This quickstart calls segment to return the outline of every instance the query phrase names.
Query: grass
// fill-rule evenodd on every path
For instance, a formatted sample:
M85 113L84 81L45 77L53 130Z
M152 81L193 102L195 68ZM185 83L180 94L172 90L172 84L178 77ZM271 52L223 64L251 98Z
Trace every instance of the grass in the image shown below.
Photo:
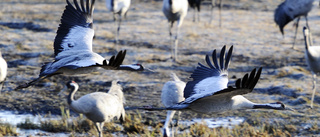
M210 128L204 124L196 123L189 126L185 125L179 125L177 128L179 129L179 133L175 132L175 136L182 137L196 136L211 137L233 136L238 137L242 136L265 137L272 136L277 137L290 136L302 134L304 135L308 134L311 135L320 134L320 129L318 123L308 121L317 121L319 117L305 117L299 121L294 118L289 116L288 113L284 113L277 111L270 113L272 111L264 111L260 112L253 112L254 114L250 116L246 114L241 115L248 118L242 124L234 126L233 128L222 127L214 128ZM52 120L41 121L41 125L34 125L28 118L24 123L20 123L18 127L26 129L38 129L50 132L67 132L71 134L71 136L86 135L97 135L97 132L93 123L81 115L77 117L72 118L68 109L61 107L61 118ZM125 121L121 126L116 123L111 122L109 123L105 123L104 134L105 136L113 135L139 136L145 136L149 137L158 136L162 136L162 131L163 123L159 122L156 118L145 118L146 114L142 114L138 111L137 111L127 113ZM6 127L1 127L2 135L15 135L14 128L7 125ZM304 123L310 125L303 128L296 125L303 125ZM271 117L283 117L280 119L275 119Z
M14 127L11 125L7 123L0 123L0 136L17 136L18 134L16 131L16 127Z

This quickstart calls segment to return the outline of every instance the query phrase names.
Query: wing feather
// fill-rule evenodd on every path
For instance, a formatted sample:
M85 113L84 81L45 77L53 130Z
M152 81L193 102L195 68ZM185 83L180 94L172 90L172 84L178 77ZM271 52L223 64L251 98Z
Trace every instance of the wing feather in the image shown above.
M67 50L85 50L92 51L92 42L94 34L94 31L92 26L93 24L92 14L93 12L93 5L95 0L92 0L91 4L91 8L90 5L90 0L86 0L87 9L90 7L90 10L85 10L84 4L84 0L80 0L80 7L77 1L78 0L74 0L74 6L67 0L67 5L63 13L61 18L61 22L57 31L57 34L55 38L54 45L54 52L56 57L59 53L60 53Z
M188 107L192 102L202 99L200 100L204 99L217 98L215 97L220 96L226 98L231 98L236 95L241 95L246 94L252 92L258 81L261 75L262 69L263 68L259 68L259 69L256 73L256 69L254 69L250 72L250 76L248 79L248 74L244 75L245 76L241 79L238 79L235 84L235 87L229 86L229 87L224 89L217 92L199 95L200 96L192 96L181 102L177 104L172 106L172 108L178 108L182 109Z
M227 77L228 74L227 69L229 65L231 59L233 47L232 45L227 54L226 53L226 46L224 46L221 51L220 54L219 59L220 57L220 62L218 63L216 51L215 49L212 53L212 63L208 55L206 55L205 60L207 64L209 67L206 66L200 63L198 63L199 66L195 69L191 77L193 80L188 82L184 90L184 97L187 98L195 94L203 94L201 93L207 94L207 92L215 92L227 87L228 80ZM206 85L200 85L200 83L204 84ZM214 82L217 81L219 82Z

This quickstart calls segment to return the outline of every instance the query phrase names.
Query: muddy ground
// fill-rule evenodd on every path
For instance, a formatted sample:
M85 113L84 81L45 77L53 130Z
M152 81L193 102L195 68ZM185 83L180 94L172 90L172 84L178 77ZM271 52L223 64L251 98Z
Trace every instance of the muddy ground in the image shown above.
M219 19L217 7L214 11L213 22L209 24L210 14L210 7L209 2L202 3L201 21L197 23L193 22L193 10L189 8L189 12L182 25L179 43L178 61L174 63L170 58L170 45L167 22L161 11L162 1L133 1L126 20L122 24L119 49L127 51L127 55L123 64L139 63L154 71L135 72L121 71L108 71L101 69L97 72L80 76L55 76L42 81L36 85L22 90L13 90L17 86L38 77L41 66L46 62L53 61L53 41L63 11L66 4L64 0L2 0L0 12L0 28L1 32L0 43L1 52L8 63L8 74L3 91L0 96L0 109L5 110L13 110L21 113L44 114L60 114L60 106L67 106L65 96L57 96L67 81L74 80L81 86L76 98L85 94L97 91L108 91L111 80L119 80L124 89L127 107L148 105L161 106L160 95L163 84L170 79L170 73L174 72L184 81L188 81L192 72L196 67L198 62L204 62L205 55L211 53L213 49L220 49L224 45L230 46L234 44L234 50L229 72L230 82L234 81L257 67L263 67L262 76L255 89L252 93L245 95L249 100L259 103L275 102L280 101L295 109L295 112L266 110L243 110L218 114L205 115L188 112L182 114L183 119L190 119L196 117L241 116L249 119L253 117L257 118L261 117L268 118L267 122L277 121L283 124L294 124L298 130L290 134L295 135L319 135L319 132L308 132L308 126L313 125L319 125L320 115L319 116L320 93L316 92L314 109L310 109L310 105L312 86L312 77L304 58L304 44L302 32L302 28L305 24L304 18L301 19L296 42L296 48L292 49L294 31L293 22L289 23L285 29L285 36L283 37L273 20L273 11L282 0L229 0L223 1L222 18L222 27L219 27ZM108 58L115 53L116 48L113 42L116 30L111 13L107 11L104 1L98 0L95 5L94 18L95 39L93 41L93 50L98 53ZM314 2L314 9L309 13L309 25L313 34L314 44L319 44L320 32L320 20L318 2ZM143 117L162 120L165 118L165 112L154 112L140 111ZM127 111L127 114L133 114L137 111Z

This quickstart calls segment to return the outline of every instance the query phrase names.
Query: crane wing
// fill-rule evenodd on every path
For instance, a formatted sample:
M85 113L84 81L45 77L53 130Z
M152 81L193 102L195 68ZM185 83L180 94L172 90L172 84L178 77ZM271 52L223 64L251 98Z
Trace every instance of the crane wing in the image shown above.
M228 74L227 70L229 65L232 54L233 48L233 46L231 46L228 52L229 53L225 53L226 49L225 45L220 52L219 64L217 58L216 51L215 49L212 53L212 57L213 65L211 62L208 55L207 54L205 59L208 67L200 63L198 63L199 65L194 71L191 77L193 80L188 82L184 90L184 98L188 98L192 96L201 96L205 94L211 93L212 94L218 91L227 87L228 79Z
M95 0L93 0L89 2L91 0L87 0L85 5L83 0L80 1L80 7L79 5L77 1L78 0L74 0L74 3L75 7L67 0L67 5L65 9L61 18L61 22L57 31L57 34L54 41L54 52L56 57L59 53L63 53L63 51L71 50L75 51L78 50L82 50L92 51L92 42L94 34L93 25L92 12L93 14Z
M186 108L192 103L198 100L210 100L214 99L219 98L231 99L233 96L238 95L246 94L252 91L256 85L259 79L261 74L262 68L258 68L260 69L256 72L256 69L253 69L250 74L251 75L247 74L241 79L238 79L236 82L235 87L233 87L229 86L229 87L219 91L212 93L205 94L201 96L187 98L186 100L179 103L173 106L168 108L169 109L181 109Z

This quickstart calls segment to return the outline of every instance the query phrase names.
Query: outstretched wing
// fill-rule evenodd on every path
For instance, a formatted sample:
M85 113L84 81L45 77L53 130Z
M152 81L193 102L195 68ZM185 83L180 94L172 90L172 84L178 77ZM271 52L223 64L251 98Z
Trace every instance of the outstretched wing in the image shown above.
M259 70L253 69L250 74L245 74L243 78L242 79L238 79L235 84L235 87L231 87L231 86L222 90L218 91L214 93L210 93L200 96L196 97L192 97L188 98L184 101L173 106L168 108L169 109L182 109L186 108L192 103L198 100L210 100L219 98L223 98L230 99L234 96L239 95L246 94L250 92L252 92L258 81L260 77L262 70L262 68L259 68Z
M184 90L184 98L188 98L192 96L202 96L203 94L214 93L218 91L227 87L228 81L228 72L227 72L232 54L233 48L233 46L231 46L227 54L226 51L226 46L224 46L221 51L220 54L219 61L218 63L218 58L216 54L216 50L215 49L212 53L212 57L213 65L211 62L208 55L207 54L205 60L209 67L206 66L199 63L199 66L196 68L191 76L193 80L188 82Z
M63 51L70 50L85 50L92 51L92 42L94 34L93 25L92 12L93 14L95 0L89 1L91 0L87 0L85 5L84 0L80 0L80 7L79 5L77 1L78 0L74 0L74 3L75 7L67 0L67 5L65 9L61 18L61 22L57 31L57 34L55 38L54 45L54 52L56 57L59 53L63 53Z

